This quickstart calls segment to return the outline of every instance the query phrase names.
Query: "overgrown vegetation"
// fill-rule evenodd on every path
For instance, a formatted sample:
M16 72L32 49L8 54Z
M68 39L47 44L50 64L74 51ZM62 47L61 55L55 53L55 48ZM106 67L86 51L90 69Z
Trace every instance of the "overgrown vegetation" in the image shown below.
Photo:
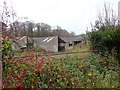
M91 46L91 48L96 50L96 49L100 50L98 49L108 50L109 52L110 54L112 50L115 49L117 54L117 58L119 61L120 64L120 40L119 42L120 38L120 26L113 26L115 27L109 26L110 27L106 26L104 31L99 31L101 30L95 31L88 33L89 35Z
M98 19L96 22L94 27L93 28L92 32L88 32L89 40L91 45L91 49L99 50L100 49L107 50L110 54L114 48L115 52L116 50L116 59L117 57L119 64L120 62L120 40L119 42L120 38L120 27L117 21L117 19L115 19L115 16L113 12L111 14L110 11L113 11L109 8L110 7L105 4L104 7L105 14L104 16L98 15L99 18Z
M7 63L3 73L3 87L6 88L16 88L20 87L27 88L118 88L119 86L119 69L117 61L116 63L114 57L110 55L109 58L102 58L98 55L91 53L88 54L84 55L83 54L81 58L79 55L71 55L58 58L56 57L40 57L36 59L36 58L33 53L31 56L30 54L28 58L24 58L12 59L5 62Z
M6 36L2 36L0 39L0 41L3 41L1 42L2 46L0 49L1 55L2 53L2 58L7 57L8 58L12 57L10 56L14 54L14 52L11 47L9 40L10 39Z
M107 51L104 55L107 57L101 57L101 55L92 53L88 53L79 55L80 54L76 55L77 54L63 56L43 57L36 57L36 54L28 54L28 57L24 58L21 57L17 58L5 58L3 62L3 81L2 79L3 84L2 87L5 88L50 88L119 88L119 75L120 71L119 69L118 62L116 62L116 58L114 56L114 52L111 53L113 54L109 54ZM30 50L29 48L30 52L32 49ZM9 39L4 39L7 40ZM7 47L2 47L5 48Z

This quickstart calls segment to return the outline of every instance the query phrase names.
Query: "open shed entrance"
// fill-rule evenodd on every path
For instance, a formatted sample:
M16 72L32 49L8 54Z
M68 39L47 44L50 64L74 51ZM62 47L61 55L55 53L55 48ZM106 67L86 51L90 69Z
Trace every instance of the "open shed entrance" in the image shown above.
M60 38L58 36L58 51L65 51L65 46L66 42Z
M74 41L74 45L81 43L81 41Z

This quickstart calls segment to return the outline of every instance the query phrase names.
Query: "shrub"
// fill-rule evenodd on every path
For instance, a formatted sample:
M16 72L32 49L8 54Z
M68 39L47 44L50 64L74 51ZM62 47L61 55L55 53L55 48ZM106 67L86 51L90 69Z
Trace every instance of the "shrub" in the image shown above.
M2 43L1 47L2 46L0 49L1 54L2 52L2 62L3 69L4 71L5 67L7 68L9 65L9 59L12 58L13 54L14 56L14 52L11 48L10 41L9 43L9 38L7 36L3 36L0 38L2 42L1 45ZM6 58L6 59L5 60L5 58Z
M1 38L2 44L1 42L2 46L0 49L0 50L2 53L2 58L7 57L5 56L9 56L13 54L13 50L11 48L10 41L9 43L9 38L6 36L2 36Z
M115 49L117 53L116 57L117 57L119 64L120 62L120 26L106 26L105 25L104 30L98 30L90 32L88 34L91 46L91 49L95 49L96 50L100 49L107 50L110 54L112 50Z

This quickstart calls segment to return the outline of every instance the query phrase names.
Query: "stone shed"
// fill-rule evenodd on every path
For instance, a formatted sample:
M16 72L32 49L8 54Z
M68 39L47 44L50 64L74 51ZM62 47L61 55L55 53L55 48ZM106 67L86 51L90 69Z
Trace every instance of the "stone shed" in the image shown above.
M11 46L13 50L18 51L21 49L25 49L29 46L33 46L34 42L35 41L31 38L27 36L22 36L24 37L17 37L13 40L9 42L11 42Z
M71 36L73 37L59 37L66 42L66 48L70 46L73 46L82 42L83 41L85 40L81 37L75 36Z
M32 38L34 41L34 47L37 48L41 48L45 50L46 51L56 52L60 51L65 50L65 44L66 42L57 36L50 36L48 37L44 37Z

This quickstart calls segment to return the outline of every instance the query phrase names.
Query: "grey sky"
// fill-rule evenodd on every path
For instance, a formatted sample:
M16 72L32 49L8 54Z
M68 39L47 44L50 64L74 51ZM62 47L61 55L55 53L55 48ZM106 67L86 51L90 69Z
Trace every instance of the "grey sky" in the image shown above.
M90 30L90 22L94 23L95 19L96 21L98 11L102 9L100 8L104 8L103 7L104 2L109 2L116 12L117 12L118 2L120 0L12 0L13 5L15 10L16 10L18 16L21 17L28 17L28 19L34 20L36 22L43 22L48 24L52 26L56 26L57 25L66 30L75 32L77 34L85 33L87 26ZM9 1L11 0L7 0Z

